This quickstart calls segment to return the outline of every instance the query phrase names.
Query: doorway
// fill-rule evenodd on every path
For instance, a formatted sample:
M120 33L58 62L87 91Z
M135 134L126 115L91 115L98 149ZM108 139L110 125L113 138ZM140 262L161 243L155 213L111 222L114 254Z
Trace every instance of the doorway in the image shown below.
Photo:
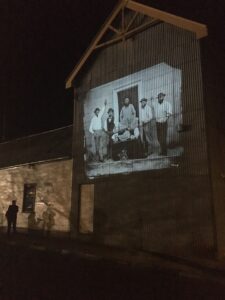
M142 95L142 81L140 80L141 81L137 81L134 83L124 84L120 84L120 86L114 89L113 90L113 99L114 115L116 127L118 126L120 120L119 119L120 112L124 104L124 100L126 97L129 98L130 102L134 107L136 111L136 117L139 117L139 99L141 99Z
M138 85L136 85L129 88L122 90L118 91L117 94L118 100L118 104L119 114L124 104L124 100L125 98L129 98L130 102L131 105L132 103L136 111L136 116L139 117L139 113L138 96Z

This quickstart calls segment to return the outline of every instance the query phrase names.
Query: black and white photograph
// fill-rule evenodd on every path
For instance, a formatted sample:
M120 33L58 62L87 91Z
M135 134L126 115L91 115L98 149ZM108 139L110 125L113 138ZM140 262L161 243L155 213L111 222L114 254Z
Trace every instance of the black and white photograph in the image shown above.
M182 122L182 101L181 97L182 79L182 71L162 62L161 63L92 89L87 93L84 102L85 159L87 176L90 178L97 176L167 168L171 167L174 158L180 157L184 150L179 140L179 127Z

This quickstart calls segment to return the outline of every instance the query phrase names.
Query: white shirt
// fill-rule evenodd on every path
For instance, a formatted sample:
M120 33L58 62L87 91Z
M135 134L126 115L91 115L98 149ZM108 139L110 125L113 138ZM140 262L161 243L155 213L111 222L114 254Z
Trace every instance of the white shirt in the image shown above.
M89 128L89 132L93 134L95 130L101 130L102 128L102 117L104 113L105 109L105 106L103 106L100 111L97 117L95 114L91 120L90 126Z
M144 108L142 106L140 109L140 124L143 125L141 124L146 123L148 122L153 118L152 111L150 106L146 104Z
M164 100L161 104L158 101L153 104L154 108L155 115L156 121L157 122L161 123L166 122L169 116L172 115L172 107L170 103Z
M120 115L120 122L124 122L124 121L129 123L130 122L132 121L135 116L136 118L136 111L133 105L134 104L130 104L127 106L124 105L121 110Z

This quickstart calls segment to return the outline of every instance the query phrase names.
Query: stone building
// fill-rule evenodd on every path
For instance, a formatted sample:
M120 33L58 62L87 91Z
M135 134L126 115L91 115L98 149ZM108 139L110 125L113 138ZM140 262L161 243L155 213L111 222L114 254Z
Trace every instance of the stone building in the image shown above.
M17 219L17 226L19 231L39 231L44 233L50 230L54 233L67 235L70 230L70 221L72 170L71 145L72 127L70 126L38 134L29 136L0 144L0 225L3 230L7 225L5 214L8 207L12 200L16 198L19 211Z

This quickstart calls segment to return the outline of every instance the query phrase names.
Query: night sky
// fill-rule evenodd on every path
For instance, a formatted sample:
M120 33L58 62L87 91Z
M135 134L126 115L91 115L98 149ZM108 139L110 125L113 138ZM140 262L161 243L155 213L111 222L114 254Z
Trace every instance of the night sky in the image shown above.
M0 99L1 103L0 118L0 140L2 141L68 125L72 123L73 115L73 89L65 90L65 80L115 5L118 0L0 0ZM212 48L219 46L221 52L225 53L225 0L209 0L184 1L178 0L145 0L140 2L208 25L211 38ZM225 67L225 60L217 63ZM218 55L215 52L215 61Z

